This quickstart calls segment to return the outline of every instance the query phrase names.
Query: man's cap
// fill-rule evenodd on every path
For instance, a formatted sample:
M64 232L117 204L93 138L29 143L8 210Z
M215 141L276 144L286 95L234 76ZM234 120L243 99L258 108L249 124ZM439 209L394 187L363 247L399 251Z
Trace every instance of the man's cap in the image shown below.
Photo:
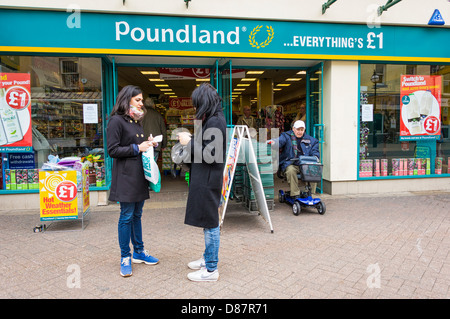
M297 129L301 127L305 128L305 124L302 120L298 120L294 123L293 128Z

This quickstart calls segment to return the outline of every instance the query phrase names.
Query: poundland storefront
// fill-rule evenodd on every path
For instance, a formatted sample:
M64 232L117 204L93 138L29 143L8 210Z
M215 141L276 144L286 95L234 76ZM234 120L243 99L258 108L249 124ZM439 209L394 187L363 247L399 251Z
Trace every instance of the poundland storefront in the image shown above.
M450 79L450 60L449 29L444 27L383 26L375 29L361 24L348 24L142 15L78 12L1 9L0 16L4 28L0 34L0 88L2 123L0 153L2 153L0 198L4 209L26 209L39 207L38 192L31 177L47 160L49 155L64 157L79 156L92 164L90 187L92 206L106 204L110 178L111 161L105 153L105 127L117 93L127 79L130 84L138 78L129 71L134 68L147 77L148 90L160 87L159 95L171 94L170 80L176 78L175 71L184 72L183 78L189 77L186 70L206 72L206 80L217 87L223 99L228 125L236 124L233 117L246 104L251 104L257 116L269 105L281 105L278 109L285 119L299 112L302 102L306 105L307 132L320 140L324 172L320 190L332 194L341 194L431 190L448 190L450 185L449 158L450 154L449 117ZM11 104L10 86L23 86L23 96L17 91ZM189 118L190 113L181 108L172 117ZM253 85L255 91L254 98L246 93ZM8 117L6 111L12 108L15 113ZM287 120L281 130L290 128ZM23 104L14 110L14 102ZM203 77L194 73L196 81ZM188 91L180 97L189 97Z

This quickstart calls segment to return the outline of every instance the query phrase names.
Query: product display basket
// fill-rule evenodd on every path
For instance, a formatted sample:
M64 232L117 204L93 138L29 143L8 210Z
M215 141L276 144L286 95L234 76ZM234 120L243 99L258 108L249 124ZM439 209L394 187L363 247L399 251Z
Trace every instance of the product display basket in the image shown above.
M320 182L322 177L322 171L323 165L319 163L309 163L307 164L301 164L300 167L300 172L302 181L307 182Z
M314 160L310 157L300 157L299 162L300 171L301 179L304 182L320 182L322 178L322 174L323 166L321 163L317 162L317 158L313 157L316 160Z

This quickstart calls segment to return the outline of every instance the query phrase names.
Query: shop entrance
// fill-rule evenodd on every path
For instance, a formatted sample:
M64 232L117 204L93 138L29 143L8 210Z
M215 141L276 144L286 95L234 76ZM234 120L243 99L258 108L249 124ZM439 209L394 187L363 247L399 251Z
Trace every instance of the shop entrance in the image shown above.
M275 61L234 59L201 59L201 65L169 63L154 64L138 63L116 63L116 94L123 87L130 84L140 86L144 93L144 98L152 98L155 108L165 120L168 137L167 149L161 152L158 162L162 175L166 178L183 177L183 168L174 167L170 158L170 148L176 141L170 139L170 133L179 126L193 131L194 110L190 100L191 93L199 85L206 82L216 87L222 98L224 113L229 127L242 123L242 118L245 109L250 109L250 115L254 118L253 124L256 129L265 128L278 128L280 133L291 129L293 123L297 118L306 122L306 132L320 141L322 154L323 132L322 99L322 64L315 61L279 61L277 66L272 66ZM186 60L181 58L170 62L180 62ZM322 193L322 182L317 186Z
M307 70L306 84L307 82L307 93L306 97L307 105L307 133L312 136L318 139L321 157L321 162L323 165L323 154L324 134L323 113L323 109L322 105L323 97L322 75L323 71L323 63L320 63L312 67ZM323 177L320 182L315 186L317 187L316 191L323 194Z

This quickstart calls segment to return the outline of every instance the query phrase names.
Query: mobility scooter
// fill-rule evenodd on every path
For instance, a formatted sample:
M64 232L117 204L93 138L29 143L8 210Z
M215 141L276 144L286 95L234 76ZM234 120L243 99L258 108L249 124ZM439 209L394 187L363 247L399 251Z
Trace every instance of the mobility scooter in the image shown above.
M296 176L306 184L306 191L301 192L299 196L290 196L290 192L288 191L279 190L279 203L286 203L292 206L293 214L297 216L301 211L303 207L315 207L319 214L324 214L326 210L326 206L320 198L313 198L310 183L313 182L320 182L322 177L322 171L323 165L318 160L317 156L301 156L297 159L290 160L296 165L298 164L300 173ZM278 177L284 178L283 174L279 169Z

